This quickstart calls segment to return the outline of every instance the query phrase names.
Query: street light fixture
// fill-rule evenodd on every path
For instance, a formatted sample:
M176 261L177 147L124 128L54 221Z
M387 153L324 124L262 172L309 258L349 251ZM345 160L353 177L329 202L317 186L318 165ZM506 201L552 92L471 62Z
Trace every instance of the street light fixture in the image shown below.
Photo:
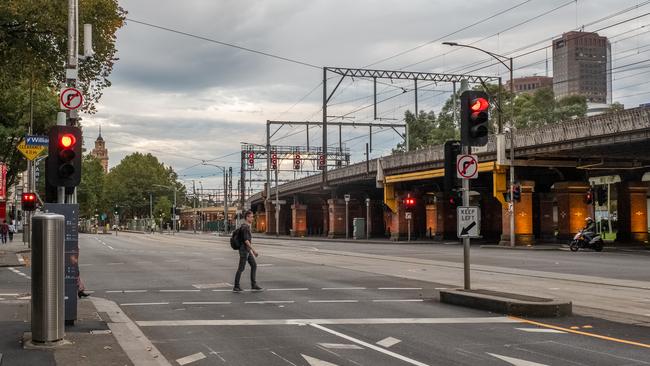
M513 58L497 54L474 46L462 44L455 42L443 42L444 45L469 48L477 50L487 54L498 61L509 70L510 83L511 103L510 119L509 123L510 127L507 132L509 132L511 144L510 149L511 160L510 163L510 200L512 208L510 214L510 246L515 246L514 217L514 202L513 198L514 192L514 176L515 172L514 167L514 147L514 120L513 116L514 110L514 99ZM498 129L498 133L503 133L503 127L501 122L501 118L499 118ZM507 64L503 61L508 61L508 64ZM501 112L499 114L500 117Z

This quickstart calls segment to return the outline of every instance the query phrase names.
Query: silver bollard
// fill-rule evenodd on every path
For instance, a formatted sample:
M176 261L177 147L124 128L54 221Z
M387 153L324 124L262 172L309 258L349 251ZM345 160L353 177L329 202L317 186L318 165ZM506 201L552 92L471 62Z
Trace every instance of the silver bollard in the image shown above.
M37 343L55 342L63 339L65 330L64 299L64 256L65 220L63 215L48 213L39 213L32 217L32 325L32 342Z

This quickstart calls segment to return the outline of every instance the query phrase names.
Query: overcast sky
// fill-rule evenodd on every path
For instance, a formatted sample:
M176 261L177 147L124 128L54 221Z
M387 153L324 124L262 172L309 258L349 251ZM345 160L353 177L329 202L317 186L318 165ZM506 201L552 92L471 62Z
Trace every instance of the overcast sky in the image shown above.
M550 39L584 26L586 31L594 31L650 12L650 6L644 1L614 0L526 0L470 2L466 1L305 0L120 0L121 6L128 11L128 18L296 60L317 66L363 67L434 72L446 72L509 76L506 68L494 66L472 71L471 63L486 60L486 56L474 50L451 48L440 43L444 40L471 43L496 53L515 56L550 44ZM124 156L134 152L151 153L176 170L190 185L192 179L205 188L221 188L221 178L215 176L217 168L200 165L202 159L232 167L238 173L240 142L264 143L265 121L270 119L297 120L321 120L322 69L283 61L128 21L117 35L118 60L110 78L114 84L104 92L96 114L84 118L86 147L91 149L100 123L110 158L110 167L117 165ZM626 65L648 60L650 15L598 32L611 38L613 55L614 100L631 107L650 100L647 84L650 73L646 64ZM348 80L342 84L328 114L341 115L367 105L372 101L372 84L362 80ZM546 75L546 59L552 77L551 48L515 59L515 76ZM380 104L378 112L388 122L400 123L406 109L413 109L413 93L407 93ZM450 94L451 84L425 86L419 95L420 109L438 111ZM353 151L352 161L362 160L368 131L361 128L343 130L343 142ZM388 154L401 139L395 132L388 130L373 135L373 157ZM305 144L305 129L284 127L274 137L291 136L271 142L284 145ZM372 107L350 114L359 122L372 121ZM412 87L396 81L393 86L379 85L378 90L385 97L395 95L396 86ZM442 37L442 39L381 63L373 63ZM321 129L310 130L311 145L320 145ZM338 130L331 129L329 143L338 143ZM472 27L462 29L497 13L501 14ZM636 5L641 7L616 16L611 15Z

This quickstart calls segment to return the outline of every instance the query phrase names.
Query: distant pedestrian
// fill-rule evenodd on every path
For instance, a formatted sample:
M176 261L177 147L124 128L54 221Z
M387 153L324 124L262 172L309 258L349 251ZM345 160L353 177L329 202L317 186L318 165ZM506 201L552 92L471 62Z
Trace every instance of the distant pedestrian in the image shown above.
M16 228L13 219L12 221L9 225L8 232L9 242L11 242L13 241L14 233L16 232Z
M2 244L6 244L7 242L7 238L9 230L9 225L8 225L6 220L3 220L2 224L0 224L0 241Z
M248 262L250 266L251 289L259 291L263 289L256 283L256 272L257 266L255 258L259 255L252 245L251 225L254 217L253 212L249 210L244 214L245 222L239 227L239 263L235 278L233 292L241 292L240 282L241 276L245 268L246 262Z

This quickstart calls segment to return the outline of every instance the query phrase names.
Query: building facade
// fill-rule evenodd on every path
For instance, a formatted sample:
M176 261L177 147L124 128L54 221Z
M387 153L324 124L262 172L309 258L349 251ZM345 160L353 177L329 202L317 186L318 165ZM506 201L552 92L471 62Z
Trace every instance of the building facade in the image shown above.
M108 151L105 146L105 142L101 134L101 127L100 125L99 134L95 142L95 147L90 154L99 160L104 170L104 173L108 173L108 162L109 160L108 155Z
M570 95L584 95L589 103L604 103L611 104L612 92L612 79L610 70L611 66L611 45L607 38L591 32L573 32L564 33L561 38L553 40L553 88L556 99Z
M551 88L553 87L553 78L545 76L527 76L527 77L514 78L514 90L516 94L527 93L534 93L538 89L546 87ZM507 90L509 90L511 81L508 81L506 87Z

